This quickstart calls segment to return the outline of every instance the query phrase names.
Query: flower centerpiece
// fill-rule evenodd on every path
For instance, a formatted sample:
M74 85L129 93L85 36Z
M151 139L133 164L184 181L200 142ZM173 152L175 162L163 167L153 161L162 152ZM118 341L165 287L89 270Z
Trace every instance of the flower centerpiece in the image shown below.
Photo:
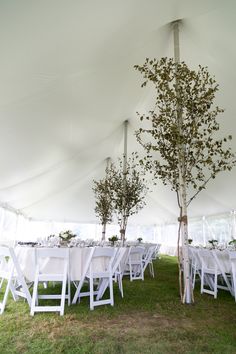
M115 242L119 240L118 239L117 235L113 235L113 236L107 239L111 242L112 246L114 246Z
M234 239L228 242L229 247L230 246L232 246L236 251L236 239Z
M71 230L66 230L68 231L63 231L59 233L59 236L61 240L61 244L63 245L67 245L72 238L76 237L76 234L73 234Z
M136 240L140 243L141 243L143 239L141 238L143 237L140 237Z
M193 241L193 239L189 238L188 240L188 244L191 245Z
M219 240L211 239L213 240L209 240L208 243L210 243L213 249L217 247L218 241Z

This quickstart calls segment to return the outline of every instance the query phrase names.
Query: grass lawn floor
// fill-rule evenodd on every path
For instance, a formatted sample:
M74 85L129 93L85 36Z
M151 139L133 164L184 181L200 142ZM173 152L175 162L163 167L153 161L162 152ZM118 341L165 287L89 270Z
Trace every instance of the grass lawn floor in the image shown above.
M175 257L162 256L160 260L155 261L155 279L151 278L147 270L144 282L140 280L131 282L127 278L123 280L124 290L124 300L120 297L117 284L114 285L115 307L105 306L96 307L94 311L90 311L88 298L82 298L81 303L65 307L65 315L61 317L55 313L47 313L37 314L33 317L30 316L27 304L23 301L14 302L10 294L4 314L0 318L0 354L11 353L43 353L111 354L115 353L142 354L187 353L198 354L203 353L236 354L236 304L229 292L220 290L216 301L212 296L205 294L201 296L198 282L194 293L195 305L182 305L179 298L178 285L178 272L177 261ZM60 290L57 286L52 291Z

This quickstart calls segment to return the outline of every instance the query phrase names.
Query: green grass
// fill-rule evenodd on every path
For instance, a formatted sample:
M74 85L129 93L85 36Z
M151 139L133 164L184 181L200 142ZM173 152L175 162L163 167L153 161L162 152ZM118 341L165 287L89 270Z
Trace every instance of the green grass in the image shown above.
M4 313L0 318L0 353L32 353L37 354L52 353L111 354L116 353L141 354L148 353L152 354L177 353L214 353L225 354L236 353L236 304L233 298L228 292L220 291L216 300L212 296L205 294L200 296L199 285L195 288L195 305L182 305L179 300L178 285L178 272L176 258L166 256L155 262L155 279L150 278L148 271L145 275L145 282L139 281L130 282L126 278L123 283L125 296L124 300L120 298L117 286L115 285L115 307L105 306L98 307L93 311L89 311L88 298L83 298L80 304L70 306L65 308L65 315L61 317L54 313L36 314L33 318L29 314L29 307L22 301L15 303L10 296Z

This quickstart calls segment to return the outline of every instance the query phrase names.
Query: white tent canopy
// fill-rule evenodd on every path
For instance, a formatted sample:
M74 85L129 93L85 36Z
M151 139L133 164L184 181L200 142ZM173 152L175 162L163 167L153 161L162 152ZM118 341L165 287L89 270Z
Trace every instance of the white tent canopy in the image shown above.
M236 28L235 16L236 2L229 0L123 0L119 1L107 0L44 0L40 1L22 0L2 0L0 4L0 40L1 44L0 67L0 146L1 156L0 197L1 205L10 206L33 219L92 223L96 222L92 189L93 180L103 177L107 156L115 160L123 151L123 121L129 120L128 139L128 153L140 149L134 137L134 131L140 126L136 113L148 110L151 106L153 92L151 87L140 89L141 77L132 67L136 64L142 64L147 57L173 56L173 35L170 23L178 19L182 20L180 31L181 58L194 68L199 64L207 66L220 85L217 104L226 109L220 120L222 136L231 133L233 137L232 147L236 152L235 119L236 104L235 95L236 72L235 68L236 58L235 40ZM236 193L235 171L217 176L192 204L189 216L198 216L228 212L236 207L235 197ZM146 208L132 221L147 224L155 224L176 220L178 211L175 194L159 182L148 195Z

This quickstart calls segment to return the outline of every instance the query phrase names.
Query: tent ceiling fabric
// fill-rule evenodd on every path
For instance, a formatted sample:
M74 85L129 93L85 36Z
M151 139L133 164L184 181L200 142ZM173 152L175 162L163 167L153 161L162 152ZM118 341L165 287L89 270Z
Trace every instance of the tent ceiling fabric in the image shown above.
M93 179L102 178L108 155L114 159L122 155L123 143L123 121L129 119L128 153L139 149L132 132L140 125L135 114L149 109L152 101L153 90L140 88L141 76L132 68L136 64L143 63L146 57L173 56L173 42L170 22L182 18L180 33L181 58L194 68L199 64L207 66L221 86L216 102L227 110L220 119L223 134L233 133L233 149L236 150L235 119L236 103L235 96L236 70L236 52L234 44L236 31L235 17L236 1L206 0L123 0L119 1L107 0L96 1L84 0L71 1L53 0L31 1L3 0L0 4L0 40L1 44L0 67L0 149L1 153L0 202L8 204L33 218L60 221L95 222L93 194L91 190ZM235 171L218 176L193 203L190 210L191 216L212 214L230 210L235 207L236 184ZM132 221L151 224L176 220L178 212L175 194L160 182L148 196L146 208Z

